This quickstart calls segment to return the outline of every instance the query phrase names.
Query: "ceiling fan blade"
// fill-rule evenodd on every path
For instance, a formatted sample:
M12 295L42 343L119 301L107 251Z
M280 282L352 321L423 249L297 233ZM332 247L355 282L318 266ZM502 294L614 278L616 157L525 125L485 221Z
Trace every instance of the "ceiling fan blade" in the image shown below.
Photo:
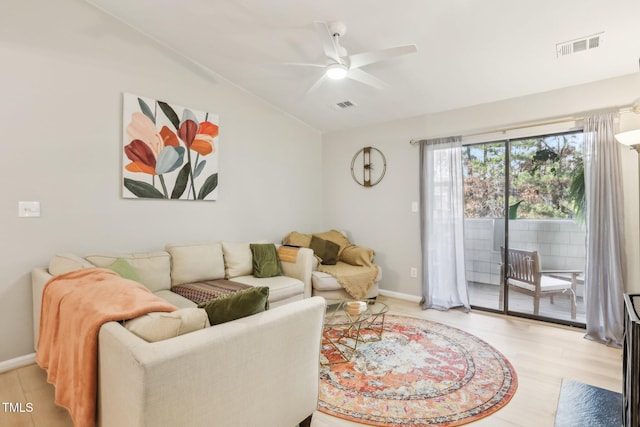
M314 67L321 68L326 68L326 65L322 64L306 63L301 63L288 62L283 64L283 65L292 66Z
M350 69L347 75L348 78L355 80L366 85L371 86L378 89L383 89L388 87L389 85L385 82L362 70L358 69Z
M313 92L327 79L326 74L322 74L322 75L305 93L305 95L307 95Z
M326 23L317 21L314 23L316 30L318 34L323 47L324 52L327 57L333 60L337 63L340 63L340 58L338 48L332 35Z
M410 45L401 46L368 52L351 55L348 57L350 65L350 69L358 68L373 63L392 59L401 56L417 52L417 47L414 43Z

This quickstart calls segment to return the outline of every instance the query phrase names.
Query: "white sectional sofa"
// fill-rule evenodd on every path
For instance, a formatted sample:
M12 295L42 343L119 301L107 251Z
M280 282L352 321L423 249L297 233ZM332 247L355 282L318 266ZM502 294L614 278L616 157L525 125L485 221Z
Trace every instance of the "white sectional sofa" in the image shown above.
M311 296L311 275L313 251L301 248L292 262L281 262L283 276L258 278L252 275L247 262L248 244L211 241L167 245L164 251L128 254L97 254L81 257L67 254L54 256L47 268L36 268L32 270L34 339L37 346L42 294L45 285L53 276L86 267L108 267L118 260L125 260L137 272L140 282L154 293L179 308L196 307L195 303L171 291L171 287L186 281L210 280L226 278L253 286L268 286L270 309L258 314L155 342L147 342L117 322L105 323L99 331L97 425L106 427L117 426L234 426L293 427L311 415L317 406L319 355L325 303L323 298Z

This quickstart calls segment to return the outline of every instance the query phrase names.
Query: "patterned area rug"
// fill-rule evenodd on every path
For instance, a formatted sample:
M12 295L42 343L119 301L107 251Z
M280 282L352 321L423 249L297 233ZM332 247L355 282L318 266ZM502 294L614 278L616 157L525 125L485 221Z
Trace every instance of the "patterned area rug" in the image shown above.
M359 343L350 362L323 365L321 369L319 411L355 422L378 426L404 427L427 426L456 426L468 423L490 415L506 405L513 396L517 387L517 379L514 369L506 358L484 341L461 330L426 320L387 314L381 340ZM336 348L325 341L322 348L321 362L330 363L339 360L340 354ZM375 338L374 331L363 331L364 341ZM336 338L341 330L327 331ZM348 339L344 343L353 346L353 341Z

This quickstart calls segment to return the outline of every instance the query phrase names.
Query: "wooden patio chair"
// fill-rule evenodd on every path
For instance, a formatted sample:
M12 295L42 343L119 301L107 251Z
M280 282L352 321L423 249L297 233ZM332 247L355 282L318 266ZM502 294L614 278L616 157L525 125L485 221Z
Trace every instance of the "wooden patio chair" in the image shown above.
M528 251L508 248L508 267L506 276L509 290L533 296L534 315L539 315L540 298L549 296L553 305L553 296L569 294L571 305L571 319L576 319L576 294L577 276L583 272L576 270L541 270L538 251ZM505 274L502 263L501 266L500 307L502 307ZM502 246L501 251L502 258L504 261L504 249ZM562 275L570 274L571 278L562 278Z

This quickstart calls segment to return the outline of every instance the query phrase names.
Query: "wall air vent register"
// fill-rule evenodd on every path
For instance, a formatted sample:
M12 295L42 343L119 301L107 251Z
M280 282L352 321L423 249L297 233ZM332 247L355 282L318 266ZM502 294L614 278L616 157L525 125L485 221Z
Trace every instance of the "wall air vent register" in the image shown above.
M600 47L604 40L604 32L557 44L556 49L558 58L593 49Z

